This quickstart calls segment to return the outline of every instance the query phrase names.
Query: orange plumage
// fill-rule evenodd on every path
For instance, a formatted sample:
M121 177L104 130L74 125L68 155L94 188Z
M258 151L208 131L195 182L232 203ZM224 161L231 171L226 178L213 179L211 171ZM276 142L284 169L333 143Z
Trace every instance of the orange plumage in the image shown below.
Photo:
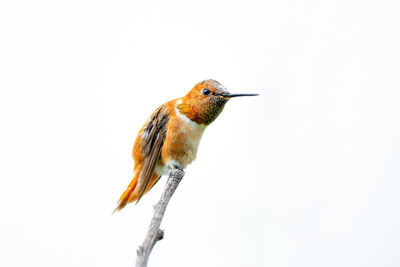
M238 96L248 96L256 94L230 94L221 84L214 80L206 80L197 84L183 97L172 100L162 105L156 109L140 130L137 137L133 148L134 170L134 176L128 187L121 196L118 205L114 211L118 211L125 207L127 203L137 201L157 183L161 176L167 174L169 169L173 167L177 167L183 169L195 159L199 143L205 128L213 121L217 118L226 103L230 98Z

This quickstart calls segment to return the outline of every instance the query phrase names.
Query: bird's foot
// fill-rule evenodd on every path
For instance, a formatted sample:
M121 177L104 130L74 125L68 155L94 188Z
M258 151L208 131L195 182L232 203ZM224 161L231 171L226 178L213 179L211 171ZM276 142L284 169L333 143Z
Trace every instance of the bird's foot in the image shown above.
M173 165L173 168L175 168L181 171L184 171L184 167L179 163L175 162Z
M168 161L166 165L167 165L167 168L171 170L172 169L177 169L181 171L184 171L184 168L182 164L174 160L169 160L171 161Z

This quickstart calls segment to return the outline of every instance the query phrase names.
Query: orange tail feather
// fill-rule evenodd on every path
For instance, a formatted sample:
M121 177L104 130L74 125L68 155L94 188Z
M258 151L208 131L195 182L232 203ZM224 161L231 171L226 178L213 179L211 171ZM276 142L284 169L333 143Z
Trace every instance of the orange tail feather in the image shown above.
M130 201L129 201L131 196L134 192L135 188L136 188L139 176L139 172L136 172L134 176L126 190L124 191L119 200L117 206L113 212L114 213L123 209Z
M136 172L134 176L126 190L124 191L119 200L117 206L113 212L113 213L118 212L124 208L127 204L134 201L138 199L138 194L135 190L136 187L138 182L140 172ZM158 181L160 177L158 174L154 173L145 191L146 194Z

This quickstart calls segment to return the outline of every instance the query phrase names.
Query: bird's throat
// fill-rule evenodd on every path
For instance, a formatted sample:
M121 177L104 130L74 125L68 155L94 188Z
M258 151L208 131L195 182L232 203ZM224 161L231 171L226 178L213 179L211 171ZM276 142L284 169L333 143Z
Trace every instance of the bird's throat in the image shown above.
M177 107L180 113L188 118L192 121L198 124L200 124L204 123L203 115L201 114L203 111L203 109L195 106L196 105L184 104L182 103L177 106Z
M177 107L180 113L184 115L188 118L194 122L198 124L208 125L212 123L218 116L222 111L225 103L221 103L217 105L199 105L188 103L182 103L177 105Z

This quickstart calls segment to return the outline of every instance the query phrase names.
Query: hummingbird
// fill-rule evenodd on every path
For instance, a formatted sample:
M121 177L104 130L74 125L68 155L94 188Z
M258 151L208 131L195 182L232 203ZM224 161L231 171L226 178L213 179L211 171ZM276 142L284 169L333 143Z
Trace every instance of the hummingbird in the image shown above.
M198 83L183 97L172 100L162 105L156 109L141 128L136 138L132 153L134 161L134 176L127 188L122 194L114 211L119 211L124 208L127 204L134 201L138 202L144 194L148 192L159 180L161 176L166 175L171 168L178 168L182 170L189 164L195 160L199 144L204 131L219 115L222 111L226 103L232 98L244 96L255 96L259 94L230 94L225 87L215 80L209 79Z

